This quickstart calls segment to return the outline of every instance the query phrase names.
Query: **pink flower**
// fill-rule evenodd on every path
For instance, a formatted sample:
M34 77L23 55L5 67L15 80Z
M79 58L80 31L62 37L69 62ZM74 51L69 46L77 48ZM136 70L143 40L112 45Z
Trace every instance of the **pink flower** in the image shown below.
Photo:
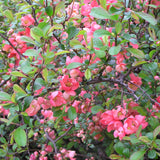
M74 90L75 90L79 87L79 83L73 78L69 78L69 77L70 76L66 75L64 76L63 77L61 81L60 80L61 85L60 89L65 90L68 94L73 95L75 95L76 94Z
M104 126L109 124L110 122L114 120L113 117L113 112L110 110L107 111L103 113L102 113L101 117L100 124L104 125Z
M84 16L91 16L88 14L90 14L92 7L90 4L86 4L82 6L81 9L81 14Z
M146 128L148 126L148 122L145 121L145 118L147 117L140 115L136 115L135 118L139 123L139 125L142 125L142 129Z
M40 109L40 105L39 105L37 100L33 100L30 105L29 108L27 108L25 112L29 115L27 116L33 116L37 114L37 113Z
M53 112L50 110L41 110L41 114L45 117L43 118L46 119L48 118L49 120L53 118Z
M94 31L102 28L100 27L102 26L98 25L95 21L91 23L91 30Z
M23 26L27 27L31 25L34 25L35 20L34 19L30 14L28 15L27 15L21 18L21 22Z
M80 57L76 56L75 56L72 58L71 58L68 56L67 55L66 61L66 65L69 65L70 63L77 62L82 63L82 59Z
M38 95L42 93L42 92L45 87L44 86L39 89L35 91L34 95Z
M131 88L133 90L136 91L138 87L137 86L141 86L142 85L142 81L140 77L134 75L134 73L132 73L130 74L131 81L133 84L130 83L128 83L129 88ZM137 86L134 86L137 85ZM136 84L134 85L134 84Z
M52 146L50 145L46 145L45 143L45 151L50 152L54 151L53 150Z
M60 106L64 104L66 104L66 102L63 96L62 92L58 91L54 91L56 92L52 92L50 96L49 95L51 105L55 107Z
M110 122L107 127L107 131L109 132L113 130L117 130L119 127L123 127L123 123L120 121L116 121L114 120Z
M112 110L113 114L114 121L115 120L123 120L124 119L126 114L126 110L119 106L117 107L119 108L115 110L115 109Z
M119 127L118 129L114 131L114 135L115 139L116 137L120 137L119 138L121 141L125 135L125 132L123 127Z
M125 132L125 133L129 135L130 134L132 134L136 132L139 126L140 125L138 120L134 117L133 116L129 116L124 122L124 127L123 125Z
M75 78L79 76L81 73L79 69L72 69L70 72L70 74L71 78Z
M152 4L158 6L156 7L160 7L160 1L158 0L152 0L151 3Z
M116 66L116 71L119 72L124 72L126 69L126 64L122 63L117 65Z

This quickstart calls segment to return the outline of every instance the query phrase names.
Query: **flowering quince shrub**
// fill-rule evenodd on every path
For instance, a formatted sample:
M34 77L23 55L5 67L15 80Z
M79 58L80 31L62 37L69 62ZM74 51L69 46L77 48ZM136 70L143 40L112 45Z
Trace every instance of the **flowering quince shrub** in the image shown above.
M0 20L1 24L0 33L0 159L9 160L19 160L23 159L34 160L104 160L108 159L131 160L139 160L160 159L160 0L62 0L0 0Z

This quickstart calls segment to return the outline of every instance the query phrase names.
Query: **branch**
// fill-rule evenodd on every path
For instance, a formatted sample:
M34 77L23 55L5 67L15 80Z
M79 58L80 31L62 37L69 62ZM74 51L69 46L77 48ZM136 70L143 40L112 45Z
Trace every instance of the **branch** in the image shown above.
M47 132L45 132L47 139L51 141L53 143L55 151L55 154L59 153L58 152L56 144L56 141L55 141L51 138Z
M6 37L2 34L0 32L0 36L7 41L8 41L8 43L13 47L11 48L15 48L14 49L18 54L20 57L20 58L24 57L26 57L22 55L18 50L10 41L8 38L9 37Z
M55 140L55 142L56 142L62 138L62 137L66 136L68 132L72 129L73 125L69 127L67 131Z
M35 8L32 6L32 15L35 21L35 26L37 26L39 24L36 18ZM26 0L26 1L29 5L33 5L32 4L30 0Z
M0 86L1 88L4 84L8 83L6 82L9 81L11 78L6 79L8 80L4 80L1 84L0 82Z
M94 84L102 82L108 82L114 84L115 84L115 83L125 87L126 88L130 91L132 96L137 100L135 101L138 101L138 97L135 95L134 90L130 89L127 84L124 83L122 78L118 79L104 78L97 77L92 80L86 83L86 84L91 85L89 84Z

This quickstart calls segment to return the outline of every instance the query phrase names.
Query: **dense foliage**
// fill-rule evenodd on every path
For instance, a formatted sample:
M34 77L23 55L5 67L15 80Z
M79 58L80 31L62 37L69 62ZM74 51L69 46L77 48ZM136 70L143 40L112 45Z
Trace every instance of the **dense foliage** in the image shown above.
M160 156L160 141L159 137L160 129L160 18L160 0L62 0L0 0L0 115L0 159L11 160L19 160L23 159L38 160L68 160L66 159L75 160L104 160L108 159L129 160L158 159Z

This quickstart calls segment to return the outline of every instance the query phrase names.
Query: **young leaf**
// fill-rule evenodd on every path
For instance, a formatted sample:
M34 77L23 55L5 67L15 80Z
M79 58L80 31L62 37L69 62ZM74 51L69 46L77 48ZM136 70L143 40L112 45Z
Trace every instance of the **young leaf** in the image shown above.
M27 137L25 131L20 127L18 128L14 131L14 136L15 142L20 146L24 146L22 147L26 146L27 141Z
M85 77L87 80L91 78L91 70L89 69L88 68L85 72Z

